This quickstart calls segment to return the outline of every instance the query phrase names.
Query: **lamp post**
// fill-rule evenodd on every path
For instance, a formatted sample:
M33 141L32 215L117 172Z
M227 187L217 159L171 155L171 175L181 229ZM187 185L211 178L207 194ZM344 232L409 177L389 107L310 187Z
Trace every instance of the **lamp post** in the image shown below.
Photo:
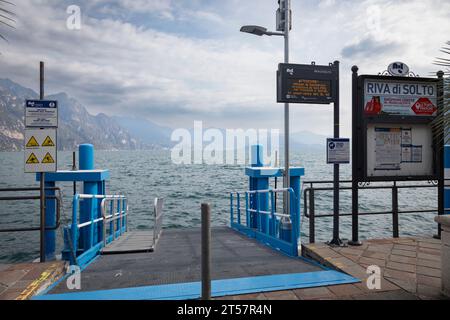
M275 32L269 31L264 27L252 25L243 26L239 31L252 34L259 36L267 35L268 36L284 36L284 63L289 63L289 32L291 24L290 21L290 0L278 0L280 7L278 13L280 18L282 18L284 12L284 23L277 26L277 30L282 30L282 32ZM289 103L285 103L284 108L284 147L285 157L284 155L285 166L284 179L283 184L286 189L290 188L289 158ZM284 208L285 214L290 214L289 192L287 192L285 197Z

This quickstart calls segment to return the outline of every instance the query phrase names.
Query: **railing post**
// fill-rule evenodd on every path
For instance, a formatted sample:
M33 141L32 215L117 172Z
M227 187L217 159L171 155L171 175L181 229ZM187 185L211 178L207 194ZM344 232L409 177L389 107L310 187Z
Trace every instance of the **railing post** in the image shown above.
M237 208L238 222L239 226L241 223L241 216L240 201L240 195L241 194L237 193Z
M246 191L245 196L245 203L246 217L246 221L247 227L250 227L251 226L250 221L250 215L248 209L248 194Z
M274 237L277 237L276 230L276 218L275 214L276 210L276 193L272 190L270 191L271 197L271 220L270 218L271 224L269 228L270 234L270 235Z
M201 277L202 289L201 296L202 300L211 300L211 257L210 253L211 249L211 239L210 218L211 214L209 205L204 202L201 206L201 234L202 238L201 253Z
M233 193L230 193L230 222L233 223L234 221L233 203Z
M78 200L78 195L74 195L73 200L73 204L72 211L73 209L72 216L72 225L71 230L73 253L76 258L78 246L78 223L77 214L79 201Z
M394 239L399 237L399 233L398 214L398 190L395 180L392 189L392 209L393 229L393 235Z
M309 204L310 202L309 211L309 242L311 243L315 243L315 201L314 188L311 187L311 189L309 189L310 194L309 195Z

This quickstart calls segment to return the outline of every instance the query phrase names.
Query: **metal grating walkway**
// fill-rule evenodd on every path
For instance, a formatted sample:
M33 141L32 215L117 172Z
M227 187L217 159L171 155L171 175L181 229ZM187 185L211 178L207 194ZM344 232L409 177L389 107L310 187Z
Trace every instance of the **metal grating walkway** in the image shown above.
M102 254L114 254L137 253L143 253L150 252L154 250L153 237L153 231L149 230L143 231L133 231L127 232L117 239L108 244L105 248L102 249Z
M102 255L92 262L81 274L81 290L69 290L63 280L45 295L35 298L37 299L178 299L198 298L201 276L201 235L200 228L190 229L166 229L155 250L149 253ZM359 280L340 272L327 270L302 258L293 258L272 249L227 227L212 228L212 265L213 295L218 296L295 288L305 288L336 284L351 283Z

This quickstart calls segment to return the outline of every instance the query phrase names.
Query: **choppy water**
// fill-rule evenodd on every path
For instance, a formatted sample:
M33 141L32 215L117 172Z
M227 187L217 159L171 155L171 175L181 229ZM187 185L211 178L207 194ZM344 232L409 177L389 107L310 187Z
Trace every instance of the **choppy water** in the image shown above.
M244 167L227 165L205 166L197 165L182 166L171 164L169 151L96 151L96 168L111 170L111 178L106 188L109 194L119 193L128 195L131 216L129 220L131 229L138 228L149 228L152 224L152 199L157 196L165 198L165 228L180 228L200 225L200 202L210 202L213 207L212 225L227 225L229 217L229 191L245 191L248 183L244 173ZM26 261L39 257L39 232L23 232L19 233L0 233L0 263ZM39 225L39 200L27 201L0 201L0 228ZM34 174L23 174L23 152L0 152L0 188L31 186L38 186ZM305 154L292 154L292 164L306 167L306 180L332 180L332 166L325 163L325 152ZM417 235L431 236L436 230L433 214L420 213L400 215L400 236ZM360 217L360 238L392 237L392 224L390 215L379 215ZM434 189L400 190L399 195L400 209L436 207L438 193ZM378 191L371 190L360 192L360 211L377 211L390 210L391 202L390 190ZM316 219L316 241L330 240L332 232L332 218ZM64 196L63 211L63 220L66 224L71 214L72 183L60 183ZM316 211L331 213L332 207L331 193L318 193L316 201ZM72 154L68 152L58 152L58 169L71 169ZM343 217L341 221L341 238L351 238L351 217ZM341 191L341 204L342 212L350 212L351 204L351 191ZM308 228L308 219L302 217L302 237L307 242ZM343 165L341 172L341 179L350 178L351 166ZM62 247L62 232L58 231L58 252Z

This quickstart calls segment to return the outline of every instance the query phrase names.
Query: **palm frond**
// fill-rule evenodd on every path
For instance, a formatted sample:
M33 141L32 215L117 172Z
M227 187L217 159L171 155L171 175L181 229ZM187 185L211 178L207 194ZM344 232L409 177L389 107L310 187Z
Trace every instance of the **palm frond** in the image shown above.
M438 97L438 105L442 106L438 113L438 115L432 124L433 131L434 131L443 139L441 146L450 142L449 125L450 127L450 63L450 59L442 57L437 57L433 63L440 67L445 67L444 71L444 80L442 84L440 84L438 90L442 93ZM443 53L450 55L450 40L439 50Z
M6 27L14 29L15 28L13 24L15 23L14 17L16 17L16 14L8 7L13 6L15 6L15 4L9 1L5 0L0 0L0 26L6 26ZM8 41L6 37L1 33L1 28L0 30L0 39L5 41L7 42Z

